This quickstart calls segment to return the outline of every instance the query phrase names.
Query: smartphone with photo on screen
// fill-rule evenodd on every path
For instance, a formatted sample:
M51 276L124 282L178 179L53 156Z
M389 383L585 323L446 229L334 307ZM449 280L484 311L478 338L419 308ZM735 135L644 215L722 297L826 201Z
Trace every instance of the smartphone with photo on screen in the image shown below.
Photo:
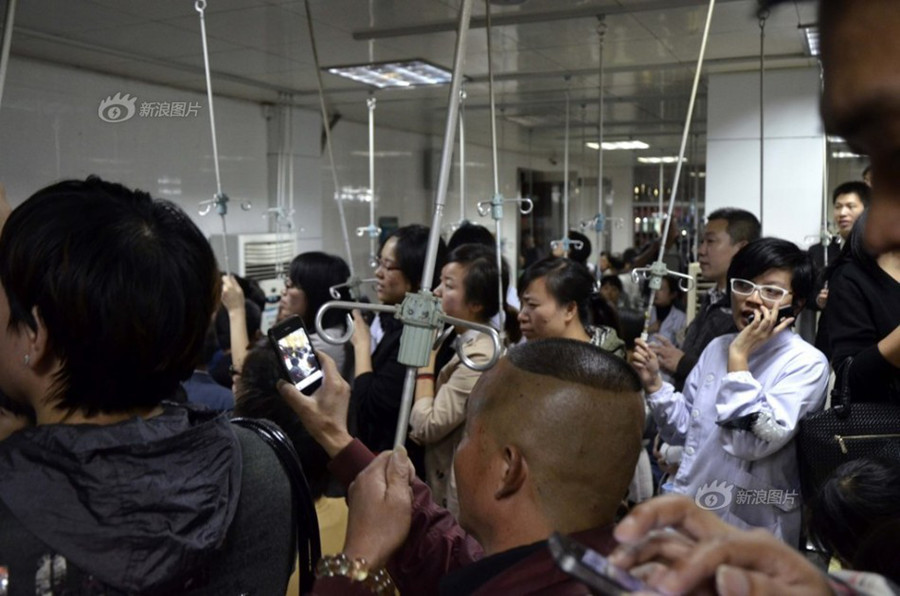
M316 391L321 385L323 377L322 367L316 355L308 334L299 315L288 318L269 329L268 334L270 342L278 357L284 378L290 382L303 393L309 395Z
M607 595L614 595L627 594L635 592L656 593L656 591L624 570L614 566L601 554L569 537L555 532L548 538L548 545L552 555L559 568L591 588L597 593Z

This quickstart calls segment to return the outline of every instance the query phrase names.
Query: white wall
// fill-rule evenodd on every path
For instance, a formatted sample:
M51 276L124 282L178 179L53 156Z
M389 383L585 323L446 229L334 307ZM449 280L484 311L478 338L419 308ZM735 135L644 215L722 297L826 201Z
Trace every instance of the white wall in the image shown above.
M220 219L213 213L199 218L197 204L216 193L206 96L195 93L13 57L10 62L0 117L0 179L5 185L13 207L40 188L58 180L96 174L177 202L191 215L206 234L221 233ZM258 232L268 230L262 215L267 203L266 166L266 128L261 106L217 97L215 104L223 191L234 200L228 218L229 232ZM112 124L99 119L98 109L102 100L119 93L136 97L134 117ZM182 102L200 104L196 115L187 117L141 117L140 104L146 102ZM251 200L254 210L245 213L237 206L237 200Z
M764 187L762 211L763 234L788 239L805 248L809 243L809 237L817 234L821 215L823 166L823 132L818 112L819 75L816 69L791 69L767 72L765 81L764 126ZM720 207L740 207L760 216L759 73L710 74L708 109L708 120L706 214Z
M182 206L207 235L222 233L220 218L213 213L200 217L198 203L216 193L206 96L202 94L15 57L11 58L0 117L0 182L4 183L13 207L43 186L62 179L84 177L91 173L171 200ZM223 190L232 200L227 218L228 233L251 233L276 231L275 220L266 210L275 204L280 127L278 108L218 97L214 100ZM379 128L376 114L376 216L397 215L401 225L432 222L441 142L440 138ZM296 109L292 111L292 155L294 171L294 229L298 237L298 250L323 250L346 257L327 153L320 150L321 122L318 112ZM355 187L368 187L368 130L365 124L341 121L332 129L339 185ZM493 229L493 220L477 216L475 202L490 199L493 192L490 152L484 147L467 146L467 217ZM370 276L368 238L357 237L355 228L368 225L368 203L345 203L354 264L362 277ZM135 114L128 120L112 123L103 121L98 114L101 101L118 93L135 97ZM199 105L196 115L185 117L142 117L139 106L147 102L182 102ZM516 155L500 154L501 190L507 197L516 195ZM458 157L455 158L443 227L459 220ZM503 237L515 239L518 219L510 207L503 222ZM504 254L515 267L516 248L506 245ZM250 200L253 209L243 212L238 202ZM426 181L426 168L433 170Z

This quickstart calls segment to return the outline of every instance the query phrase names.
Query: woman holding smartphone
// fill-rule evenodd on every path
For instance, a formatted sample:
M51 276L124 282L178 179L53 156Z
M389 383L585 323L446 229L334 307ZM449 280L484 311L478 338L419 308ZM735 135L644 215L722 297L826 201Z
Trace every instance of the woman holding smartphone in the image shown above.
M436 351L432 352L431 363L418 371L415 400L410 419L410 437L417 443L425 447L425 473L435 501L457 516L458 510L453 464L455 451L463 435L468 396L482 372L465 367L457 353L440 369L435 368ZM464 244L453 250L441 272L441 282L434 293L441 298L443 313L457 318L485 325L506 305L499 304L496 256L493 248L474 244ZM488 335L463 327L456 327L456 343L461 344L463 353L475 364L482 365L489 361L493 352L492 340ZM504 270L503 279L508 286L508 272ZM507 320L515 326L515 317L507 316Z
M671 384L663 382L655 353L641 339L636 342L634 365L644 385L650 410L659 428L662 439L671 444L684 446L681 464L673 482L673 491L692 497L700 507L713 511L738 528L764 528L791 545L799 546L801 501L798 465L793 442L800 418L823 407L829 366L823 354L788 329L812 288L812 265L807 255L791 242L774 238L764 238L747 243L734 257L728 271L729 289L734 321L739 332L721 336L710 343L687 378L683 393L676 392ZM779 310L788 306L794 315L779 319Z
M350 276L349 267L342 258L322 252L304 252L295 257L290 265L289 276L285 281L285 287L279 303L278 316L279 322L292 315L301 317L314 349L326 353L334 360L341 374L349 383L353 378L353 350L349 344L335 345L327 343L318 336L315 325L316 315L323 304L334 299L330 292L331 287L344 283ZM344 312L334 309L326 312L323 318L323 328L332 336L343 336L346 331L346 318ZM340 300L350 300L349 289L339 288Z

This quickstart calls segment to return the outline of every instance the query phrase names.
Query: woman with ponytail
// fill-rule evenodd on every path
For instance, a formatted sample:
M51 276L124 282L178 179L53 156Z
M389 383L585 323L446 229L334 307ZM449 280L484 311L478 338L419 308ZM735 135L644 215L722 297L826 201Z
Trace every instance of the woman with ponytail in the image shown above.
M614 312L605 302L603 297L594 292L594 278L585 266L565 258L550 257L538 261L525 271L519 283L519 291L522 303L518 318L522 334L528 340L559 337L589 342L619 357L625 358L625 344L618 335L618 322Z

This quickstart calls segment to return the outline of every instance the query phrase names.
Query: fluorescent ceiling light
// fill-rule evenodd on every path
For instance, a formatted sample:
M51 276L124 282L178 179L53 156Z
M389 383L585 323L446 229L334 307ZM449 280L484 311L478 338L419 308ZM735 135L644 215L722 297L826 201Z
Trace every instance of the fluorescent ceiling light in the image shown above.
M420 59L404 61L329 67L324 68L327 72L382 89L387 88L407 88L417 86L450 84L453 74L448 70Z
M626 141L604 142L602 144L603 149L608 151L611 150L640 150L650 148L647 143L637 140L630 140ZM586 146L591 149L598 150L599 146L597 142L587 142Z
M839 136L833 135L828 135L827 138L827 142L835 144L845 144L846 140L843 138Z
M678 156L660 156L656 157L638 157L637 159L639 163L650 164L672 164L678 162ZM682 162L687 162L687 158L682 158Z
M335 199L340 201L349 202L359 202L368 203L372 201L372 194L369 188L365 187L352 187L346 186L341 188L339 192L335 193Z
M374 151L374 157L379 158L412 157L412 152L406 151ZM367 151L351 151L352 156L369 157L369 152Z
M847 151L836 151L831 154L833 159L865 159L866 156Z
M819 29L815 26L807 26L803 28L806 49L810 56L815 57L819 56L820 53L819 48Z

